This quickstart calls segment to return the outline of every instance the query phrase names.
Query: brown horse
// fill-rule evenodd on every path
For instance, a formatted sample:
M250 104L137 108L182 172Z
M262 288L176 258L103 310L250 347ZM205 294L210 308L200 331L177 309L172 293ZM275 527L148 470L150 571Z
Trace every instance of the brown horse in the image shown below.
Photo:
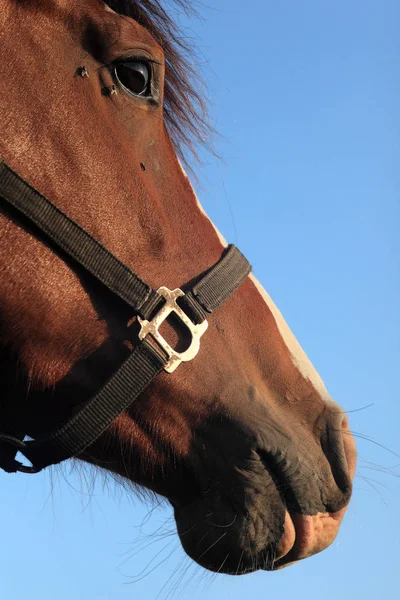
M355 447L343 411L333 401L267 294L251 275L211 318L197 357L172 374L162 373L79 458L167 497L173 507L179 535L186 552L201 565L215 571L238 574L258 569L275 569L321 551L333 542L350 498L355 466ZM198 97L190 83L190 73L180 50L177 29L156 0L0 0L1 76L2 80L0 158L154 288L163 285L173 289L197 276L219 260L225 244L198 203L177 156L186 143L204 131ZM39 438L64 422L99 389L138 344L135 314L132 309L56 248L0 198L0 257L1 299L0 326L1 385L0 432ZM176 327L164 325L170 343L180 343Z

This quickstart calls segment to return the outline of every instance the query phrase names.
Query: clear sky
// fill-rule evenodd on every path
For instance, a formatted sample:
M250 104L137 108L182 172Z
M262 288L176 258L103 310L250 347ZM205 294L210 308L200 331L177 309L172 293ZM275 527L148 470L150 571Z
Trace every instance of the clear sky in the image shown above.
M351 414L351 428L359 434L360 455L353 500L336 543L326 552L277 574L259 573L239 578L209 575L189 562L179 547L168 507L150 511L150 507L112 484L104 489L100 476L95 485L67 468L34 476L0 474L1 543L0 548L0 597L9 600L110 600L170 598L197 599L290 598L301 600L398 598L400 546L399 503L400 499L399 382L400 337L399 227L400 57L400 3L396 0L252 0L218 0L201 10L204 20L191 25L201 51L212 98L211 114L221 135L215 143L224 160L210 160L199 172L198 192L203 205L228 240L240 246L325 381L331 393Z

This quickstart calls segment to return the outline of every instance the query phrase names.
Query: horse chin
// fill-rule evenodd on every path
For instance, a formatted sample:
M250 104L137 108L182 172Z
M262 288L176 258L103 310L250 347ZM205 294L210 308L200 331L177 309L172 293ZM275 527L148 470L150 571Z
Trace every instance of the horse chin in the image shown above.
M208 518L203 520L203 527L193 517L201 518L202 510L197 507L189 522L188 514L175 513L179 535L184 549L189 556L201 566L211 571L234 575L249 573L258 570L272 571L281 569L321 552L331 545L337 536L341 521L348 506L335 513L319 513L312 515L291 514L281 506L281 520L273 522L266 538L257 531L257 525L254 519L248 516L244 518L229 512L230 523L225 519L212 522L212 516L217 517L216 511L208 512ZM265 545L265 539L269 540Z
M254 469L244 470L234 469L223 474L220 481L211 482L209 487L194 501L188 504L175 507L175 517L178 533L184 550L197 563L208 570L230 574L241 574L263 568L271 568L276 557L277 547L282 537L289 537L289 531L286 526L284 505L271 476L263 468L261 461L254 463Z
M233 469L230 481L225 473L194 501L183 506L175 505L175 517L179 536L184 550L198 564L211 571L235 575L261 570L271 571L280 569L325 550L336 538L351 495L351 483L354 477L356 461L355 445L352 436L343 435L346 461L346 483L342 489L333 484L326 503L326 511L321 506L321 495L318 488L313 489L311 484L304 487L302 484L308 471L300 470L290 483L286 473L272 472L261 452L257 454L261 460L252 462L251 469ZM301 493L296 508L294 497Z
M187 554L201 566L211 571L234 575L239 575L259 570L271 571L280 570L297 562L321 552L330 546L337 537L341 521L348 506L335 513L321 513L311 516L296 514L290 515L286 509L285 514L282 534L278 542L269 544L261 550L255 550L258 543L254 540L247 539L247 548L239 534L236 543L236 550L232 538L227 531L229 524L218 526L218 530L205 531L200 539L196 539L196 544L191 537L191 532L196 528L194 524L183 530L181 517L177 516L178 529L182 544ZM225 537L229 538L230 552L221 552L221 548L214 550Z

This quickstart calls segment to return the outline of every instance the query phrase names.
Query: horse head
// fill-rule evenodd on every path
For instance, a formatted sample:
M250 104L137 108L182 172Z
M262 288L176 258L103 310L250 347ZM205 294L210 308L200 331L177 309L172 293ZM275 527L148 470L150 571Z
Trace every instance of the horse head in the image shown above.
M355 448L344 411L332 400L319 377L260 283L251 275L211 317L195 360L181 364L174 373L161 373L129 408L120 414L106 431L77 457L165 496L172 505L182 546L193 559L210 570L238 574L258 569L276 569L321 551L334 541L350 498L355 466ZM220 259L227 246L199 204L178 158L180 146L201 123L192 105L197 101L178 51L175 28L157 1L123 0L0 0L1 73L2 77L0 159L156 290L163 285L172 290L204 273ZM0 411L0 430L37 439L69 419L90 397L96 394L138 344L138 319L134 311L41 234L31 222L0 200L1 271L0 351L4 391ZM176 348L185 343L179 327L170 319L162 324L164 337Z

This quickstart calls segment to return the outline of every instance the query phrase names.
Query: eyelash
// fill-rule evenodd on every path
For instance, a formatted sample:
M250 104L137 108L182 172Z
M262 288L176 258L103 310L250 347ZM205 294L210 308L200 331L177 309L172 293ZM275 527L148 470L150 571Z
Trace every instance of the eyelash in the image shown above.
M109 63L105 63L105 66L110 69L120 64L139 62L145 63L145 64L149 65L150 71L153 74L153 65L163 66L157 60L152 59L145 55L137 54L130 54L125 56L121 56L114 60Z

